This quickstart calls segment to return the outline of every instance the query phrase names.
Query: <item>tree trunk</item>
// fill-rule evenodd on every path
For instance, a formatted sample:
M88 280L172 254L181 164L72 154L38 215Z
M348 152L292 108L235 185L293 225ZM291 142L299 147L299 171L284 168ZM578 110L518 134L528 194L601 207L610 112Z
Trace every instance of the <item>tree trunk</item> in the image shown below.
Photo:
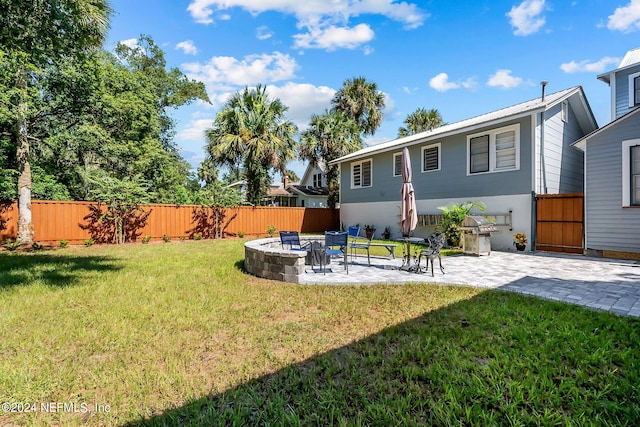
M18 190L18 210L19 208L17 238L22 244L29 244L33 243L34 233L32 218L31 199L32 182L29 158L29 146L27 120L26 118L28 106L24 103L20 103L18 107L17 138L17 158L19 165ZM24 81L19 83L26 86Z

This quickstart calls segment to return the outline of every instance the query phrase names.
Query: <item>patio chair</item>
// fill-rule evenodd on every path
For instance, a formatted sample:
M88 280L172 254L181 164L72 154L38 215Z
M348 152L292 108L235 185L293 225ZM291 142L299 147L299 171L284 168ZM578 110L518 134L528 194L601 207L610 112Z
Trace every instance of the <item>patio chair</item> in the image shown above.
M286 249L300 251L307 251L307 247L300 244L299 233L296 231L279 231L280 238L283 249Z
M343 256L346 273L348 274L347 249L348 247L348 232L330 231L325 231L325 237L324 254L328 256L338 255ZM321 266L325 275L326 273L326 265L324 262L325 257L321 257Z
M376 229L373 229L368 239L355 239L350 243L351 255L351 261L353 261L354 252L359 249L366 250L367 254L368 265L371 266L370 259L370 246L373 239L375 235Z
M425 272L429 272L429 263L431 264L432 278L434 275L434 259L437 257L439 261L439 266L442 273L445 274L441 261L440 251L446 242L446 236L440 230L430 234L425 240L429 247L419 252L417 267L420 272L422 271L420 266L421 258L425 256L426 268Z
M356 226L349 226L348 229L348 233L350 242L352 242L355 240L357 240L360 234L360 228L357 224Z

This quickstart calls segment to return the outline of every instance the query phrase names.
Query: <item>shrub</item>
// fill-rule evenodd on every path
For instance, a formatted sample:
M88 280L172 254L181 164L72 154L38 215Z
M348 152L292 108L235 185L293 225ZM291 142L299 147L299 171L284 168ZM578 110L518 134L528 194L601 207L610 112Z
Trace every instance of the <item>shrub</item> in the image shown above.
M44 249L44 247L43 245L36 242L33 242L31 246L32 246L32 250L36 251L40 251Z
M92 246L94 243L94 238L84 239L83 244L87 247Z
M267 228L267 233L270 237L274 237L276 230L277 232L277 227L276 227L272 225L268 225Z
M68 245L68 241L64 240L60 240L59 245L60 248L66 248Z
M454 203L447 206L439 207L437 208L442 211L442 222L441 226L443 232L447 238L449 245L454 246L459 246L461 234L459 228L466 217L474 207L478 208L483 213L485 209L485 205L481 202L473 202L470 201L457 204Z
M200 240L202 239L202 235L200 233L196 233L196 235L195 233L193 237L194 239L195 240Z
M150 239L151 241L151 236L149 235L145 235L141 240L142 243L145 244L149 243Z
M162 240L166 243L171 242L171 240L169 236L165 234L162 236Z
M243 231L238 231L237 235L238 235L239 238L244 238L245 234Z
M14 240L10 238L6 238L4 241L4 245L7 250L12 251L17 250L20 245L20 241L16 239L17 240Z

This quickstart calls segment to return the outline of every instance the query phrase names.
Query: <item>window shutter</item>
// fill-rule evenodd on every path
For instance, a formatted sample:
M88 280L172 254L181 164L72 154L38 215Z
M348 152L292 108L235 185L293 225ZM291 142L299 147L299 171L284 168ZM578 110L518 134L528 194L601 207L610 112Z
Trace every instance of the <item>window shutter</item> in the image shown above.
M402 156L401 154L397 154L395 155L394 156L394 176L401 176L402 174Z

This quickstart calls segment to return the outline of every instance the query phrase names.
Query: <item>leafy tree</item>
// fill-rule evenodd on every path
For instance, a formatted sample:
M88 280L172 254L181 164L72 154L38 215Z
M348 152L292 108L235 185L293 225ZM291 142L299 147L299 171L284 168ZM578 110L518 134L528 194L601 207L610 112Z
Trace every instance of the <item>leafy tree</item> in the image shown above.
M254 89L245 88L242 92L235 93L225 104L222 110L217 115L212 127L206 133L208 141L207 148L209 155L217 164L228 166L231 170L244 169L247 185L247 199L249 203L257 205L266 195L271 179L270 172L276 170L284 173L288 161L295 157L295 143L293 136L298 131L292 122L285 120L284 115L288 108L278 99L269 99L265 87L259 85Z
M381 125L383 116L382 110L385 106L385 94L377 90L377 85L373 82L369 82L363 77L357 77L352 79L348 79L343 83L343 87L337 91L332 100L332 108L343 113L356 122L364 135L374 135L376 129Z
M228 208L240 205L242 201L242 195L236 190L228 187L223 183L219 181L212 181L208 186L200 191L198 195L198 201L202 206L193 209L192 216L192 221L197 225L189 232L192 236L197 233L206 238L224 238L224 231L232 220L237 216L237 213L228 218Z
M290 182L298 182L300 181L300 177L297 175L295 171L287 169L286 173L285 174L287 178Z
M325 111L325 114L312 116L309 128L302 133L299 149L299 157L304 160L308 160L313 167L324 161L326 165L326 176L329 193L327 201L328 207L335 208L339 200L339 172L338 165L328 163L333 160L362 148L363 144L360 135L360 128L355 120L350 118L341 111Z
M136 231L143 227L151 211L146 211L141 207L142 203L148 202L149 186L139 177L132 179L119 180L105 175L101 175L91 179L95 187L91 192L92 198L98 202L87 217L90 223L87 227L90 231L94 240L102 243L107 235L112 234L112 242L121 244L128 240L135 240L137 236ZM106 210L102 211L101 202L106 204Z
M460 246L461 233L459 228L466 217L474 207L484 213L486 206L481 202L474 202L468 201L461 203L453 203L447 206L438 207L438 209L442 211L442 221L441 225L443 232L447 238L448 242L451 246Z
M400 127L398 131L398 137L402 137L431 130L445 124L438 110L434 109L427 110L423 108L419 108L408 116L404 121L406 127Z
M31 1L0 0L0 29L0 52L2 64L2 85L0 92L9 91L8 102L1 107L0 117L10 124L8 128L15 148L18 165L18 195L19 213L17 239L26 244L33 242L33 229L31 207L32 184L30 156L30 126L38 117L38 105L39 93L36 88L45 68L56 66L57 62L65 58L80 58L89 51L100 47L107 32L109 18L112 11L108 0L53 0ZM6 79L13 79L12 84L5 86Z

